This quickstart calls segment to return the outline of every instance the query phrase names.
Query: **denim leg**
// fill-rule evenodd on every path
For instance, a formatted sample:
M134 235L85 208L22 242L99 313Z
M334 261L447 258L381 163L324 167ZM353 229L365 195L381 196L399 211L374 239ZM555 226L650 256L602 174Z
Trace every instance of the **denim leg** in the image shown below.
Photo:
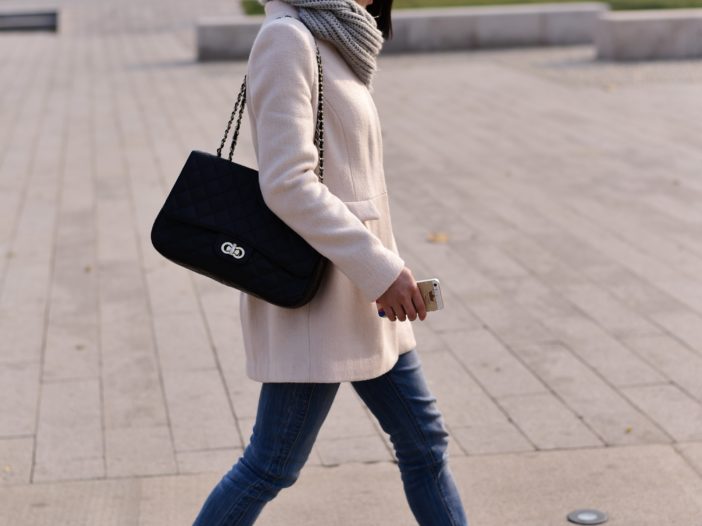
M369 380L352 382L352 386L378 420L382 428L389 436L394 446L408 503L420 526L468 526L467 520L456 484L447 462L448 433L445 429L442 416L436 405L436 400L429 390L422 372L419 357L416 349L400 355L398 361L392 369L383 375Z
M319 431L331 407L340 383L283 383L262 383L254 428L249 443L235 465L222 478L209 495L195 521L193 526L247 526L253 524L265 505L275 497L281 490L294 484L308 458Z

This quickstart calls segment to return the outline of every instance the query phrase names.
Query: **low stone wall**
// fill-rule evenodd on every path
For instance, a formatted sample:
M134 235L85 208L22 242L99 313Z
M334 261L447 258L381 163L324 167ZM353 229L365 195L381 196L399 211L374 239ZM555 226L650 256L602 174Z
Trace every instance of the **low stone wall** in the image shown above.
M570 4L537 4L518 6L467 7L400 10L393 14L393 38L384 43L383 52L432 51L459 49L562 45L592 43L594 25L599 15L609 9L606 3L575 3Z
M702 9L668 9L664 10L614 12L602 14L596 22L594 37L598 60L626 61L666 59L702 58Z
M199 19L196 29L197 60L201 61L233 59L247 59L254 40L259 30L263 16L218 16L216 17L203 17Z
M536 4L520 6L508 6L405 9L393 12L393 38L384 43L382 53L387 53L523 46L567 45L589 43L593 41L594 26L600 14L608 11L607 3L588 3L552 4ZM243 59L247 57L264 16L251 17L210 17L200 19L197 25L197 56L199 60Z

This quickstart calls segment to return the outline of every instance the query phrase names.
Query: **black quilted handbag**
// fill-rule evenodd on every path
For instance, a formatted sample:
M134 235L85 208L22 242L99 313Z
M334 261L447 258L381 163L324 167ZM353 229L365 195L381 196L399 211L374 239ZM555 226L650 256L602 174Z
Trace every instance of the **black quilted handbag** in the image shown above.
M263 199L259 184L257 171L232 161L246 99L246 76L239 94L216 156L202 151L192 151L154 222L151 232L151 243L161 255L184 267L281 307L295 308L308 303L318 290L328 261L268 208ZM317 47L319 87L315 141L319 151L319 180L323 183L323 97L321 56ZM239 111L228 159L220 158L237 109Z

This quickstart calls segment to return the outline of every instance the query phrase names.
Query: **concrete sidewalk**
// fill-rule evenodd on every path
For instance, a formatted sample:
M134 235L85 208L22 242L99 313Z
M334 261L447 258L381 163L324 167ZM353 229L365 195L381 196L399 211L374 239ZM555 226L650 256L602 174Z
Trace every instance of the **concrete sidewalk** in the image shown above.
M628 65L597 64L591 47L381 56L374 95L381 118L393 223L400 251L417 278L439 277L445 291L446 309L415 325L423 368L451 435L449 454L472 525L566 525L565 514L578 506L604 509L616 525L702 525L702 176L702 61ZM0 525L137 524L190 524L210 488L238 457L250 437L260 385L245 377L237 292L166 262L150 245L149 232L156 213L191 149L216 150L246 69L245 62L196 64L191 23L200 14L230 13L238 7L233 1L63 1L60 34L0 34L0 351ZM389 440L349 384L343 384L300 480L265 509L261 524L413 524ZM255 167L248 120L244 120L235 159Z
M451 469L461 489L471 524L488 526L511 525L537 526L569 524L565 519L567 513L577 508L594 507L608 511L611 524L648 526L671 525L688 526L700 524L702 509L702 482L673 447L662 445L637 446L473 456L453 459ZM103 526L151 526L189 524L220 475L206 474L119 478L13 486L3 491L0 503L8 519L4 524L30 524L36 526L53 526L57 524L99 524ZM405 499L396 465L386 462L368 464L348 463L335 467L307 466L296 484L280 493L263 511L257 523L263 525L319 526L333 524L398 525L416 525Z

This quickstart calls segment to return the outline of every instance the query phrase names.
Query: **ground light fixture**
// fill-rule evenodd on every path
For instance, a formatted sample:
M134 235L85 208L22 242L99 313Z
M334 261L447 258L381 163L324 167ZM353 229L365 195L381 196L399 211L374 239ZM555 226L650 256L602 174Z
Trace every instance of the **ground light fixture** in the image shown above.
M605 523L608 519L607 514L601 511L594 509L578 509L568 514L567 518L570 522L581 525L595 525Z

